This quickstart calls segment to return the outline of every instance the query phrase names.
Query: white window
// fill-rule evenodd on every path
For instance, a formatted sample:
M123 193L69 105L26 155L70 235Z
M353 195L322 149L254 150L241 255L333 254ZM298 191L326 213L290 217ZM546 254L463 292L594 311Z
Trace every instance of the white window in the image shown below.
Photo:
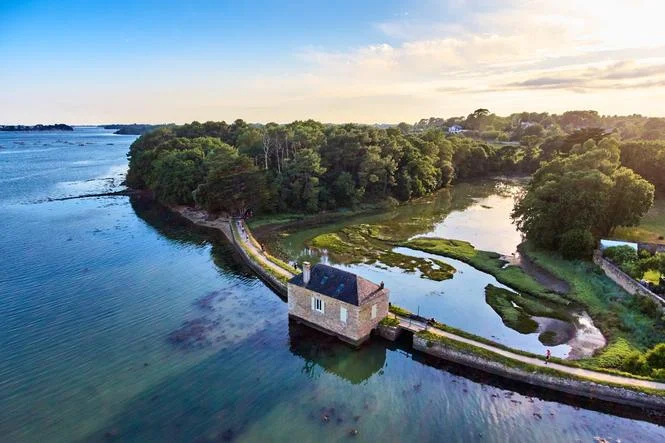
M340 321L344 323L346 323L348 314L347 309L344 307L340 307Z
M371 311L371 318L374 319L376 318L377 314L377 305L373 305Z
M320 298L312 297L312 310L318 311L319 312L324 313L324 301Z

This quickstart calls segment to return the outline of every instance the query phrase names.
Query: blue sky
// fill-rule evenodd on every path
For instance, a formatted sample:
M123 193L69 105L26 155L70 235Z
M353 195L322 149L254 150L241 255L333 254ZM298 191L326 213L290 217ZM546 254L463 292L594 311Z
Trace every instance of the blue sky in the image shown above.
M636 113L659 115L665 95L665 33L658 21L664 8L658 1L576 1L504 0L494 2L466 0L408 2L389 0L319 2L141 1L0 1L0 53L4 62L0 74L0 123L29 123L63 121L72 123L192 121L244 118L249 121L286 121L311 117L326 121L393 122L414 121L422 117L460 115L482 106L503 114L525 110L559 112L571 108L597 109L603 113Z

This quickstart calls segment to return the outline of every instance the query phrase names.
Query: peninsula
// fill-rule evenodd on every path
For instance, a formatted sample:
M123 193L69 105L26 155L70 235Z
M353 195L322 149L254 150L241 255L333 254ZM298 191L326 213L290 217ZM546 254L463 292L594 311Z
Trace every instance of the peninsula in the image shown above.
M194 207L193 212L177 210L195 223L210 227L224 219L226 234L249 266L283 297L295 261L301 268L308 257L283 254L277 244L268 257L261 242L254 239L244 221L262 218L277 231L288 221L313 219L319 213L341 215L334 227L319 222L320 233L307 239L304 246L324 252L343 265L360 263L400 275L419 272L420 278L438 282L462 277L443 258L458 260L507 286L507 290L488 283L482 295L506 327L521 334L535 334L544 347L565 343L565 332L539 328L544 324L572 324L572 310L582 310L592 326L602 332L601 344L574 361L556 361L573 368L645 381L647 391L665 379L665 320L662 306L650 298L629 294L604 275L592 260L599 241L626 227L636 226L654 204L656 186L663 189L662 179L644 156L647 151L665 152L665 142L644 140L618 130L622 117L603 118L593 111L572 111L559 115L524 113L501 117L480 108L464 118L424 120L413 125L405 123L386 128L355 124L329 125L311 120L282 124L249 124L243 121L198 123L158 128L139 137L129 149L128 186L151 191L158 201L172 208ZM510 216L526 240L519 251L545 271L561 290L549 288L523 268L495 252L476 249L473 244L453 238L413 238L419 228L438 216L434 207L424 209L423 217L409 217L393 225L380 222L354 224L351 215L366 211L383 212L382 217L390 220L398 209L415 201L427 202L434 195L458 185L498 175L521 177L522 183ZM448 333L501 349L505 346L492 341L492 333L479 335L449 327L435 318L426 319ZM659 273L661 260L644 261L644 272ZM410 319L410 313L393 305L391 314ZM429 254L430 258L412 255L404 249ZM508 351L520 356L525 350L512 347ZM426 336L426 342L439 342L438 337ZM499 362L495 353L483 357ZM384 327L396 322L386 316ZM468 352L482 355L476 346ZM639 122L646 127L651 118ZM545 358L529 353L529 358Z

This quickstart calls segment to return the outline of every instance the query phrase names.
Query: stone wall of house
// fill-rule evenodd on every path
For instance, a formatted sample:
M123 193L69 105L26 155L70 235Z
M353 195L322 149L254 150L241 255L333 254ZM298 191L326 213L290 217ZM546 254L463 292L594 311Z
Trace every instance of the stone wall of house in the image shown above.
M330 297L323 296L298 285L288 284L288 304L289 314L304 320L338 336L347 338L349 341L356 342L362 341L368 334L363 335L359 327L359 308L355 306ZM314 296L322 298L324 302L324 312L322 313L312 309L312 297ZM340 308L347 308L347 322L342 322L340 318Z
M359 315L360 326L359 327L359 333L363 336L368 336L372 330L376 328L381 320L388 315L389 310L389 290L384 288L369 299L368 298L360 308ZM371 319L371 313L373 305L377 306L375 318Z
M421 337L414 335L413 340L413 347L417 350L439 358L513 380L578 396L601 400L617 404L665 411L665 396L651 395L619 387L604 385L588 381L576 380L527 371L522 369L505 366L499 362L487 359L474 354L447 347L443 344L436 342L430 343Z
M617 266L603 257L601 251L595 251L593 261L603 270L606 275L626 291L632 295L635 295L649 297L658 303L662 310L665 312L665 299L662 297L654 293L634 279L625 273Z
M297 285L288 284L288 306L289 314L305 321L352 343L359 343L365 340L370 336L371 332L388 313L388 302L387 291L383 292L366 304L360 307L329 297L319 294ZM320 297L324 302L324 313L312 309L312 297ZM343 306L347 311L347 322L342 322L340 318L340 310ZM377 304L377 314L375 319L371 319L371 308L373 304Z

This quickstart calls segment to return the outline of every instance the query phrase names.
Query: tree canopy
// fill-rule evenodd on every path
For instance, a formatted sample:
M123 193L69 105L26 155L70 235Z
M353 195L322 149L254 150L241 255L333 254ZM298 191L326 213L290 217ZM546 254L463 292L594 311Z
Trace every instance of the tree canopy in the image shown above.
M512 215L519 229L538 245L545 248L559 250L567 257L585 257L590 255L598 239L608 234L616 227L622 225L635 225L651 206L654 198L654 186L634 172L620 164L619 142L612 138L604 138L598 143L593 139L574 145L568 156L560 156L542 165L536 172L521 199L517 202Z
M462 137L451 137L441 129L432 129L422 132L410 132L407 126L383 129L364 125L326 125L310 120L285 124L249 125L240 119L231 124L209 122L159 128L138 138L130 147L127 183L134 188L151 188L159 200L172 204L197 204L213 212L240 213L250 208L256 211L295 211L312 212L379 202L391 198L406 200L423 196L450 184L453 180L479 177L506 167L518 169L519 159L502 160L505 153L483 141Z

